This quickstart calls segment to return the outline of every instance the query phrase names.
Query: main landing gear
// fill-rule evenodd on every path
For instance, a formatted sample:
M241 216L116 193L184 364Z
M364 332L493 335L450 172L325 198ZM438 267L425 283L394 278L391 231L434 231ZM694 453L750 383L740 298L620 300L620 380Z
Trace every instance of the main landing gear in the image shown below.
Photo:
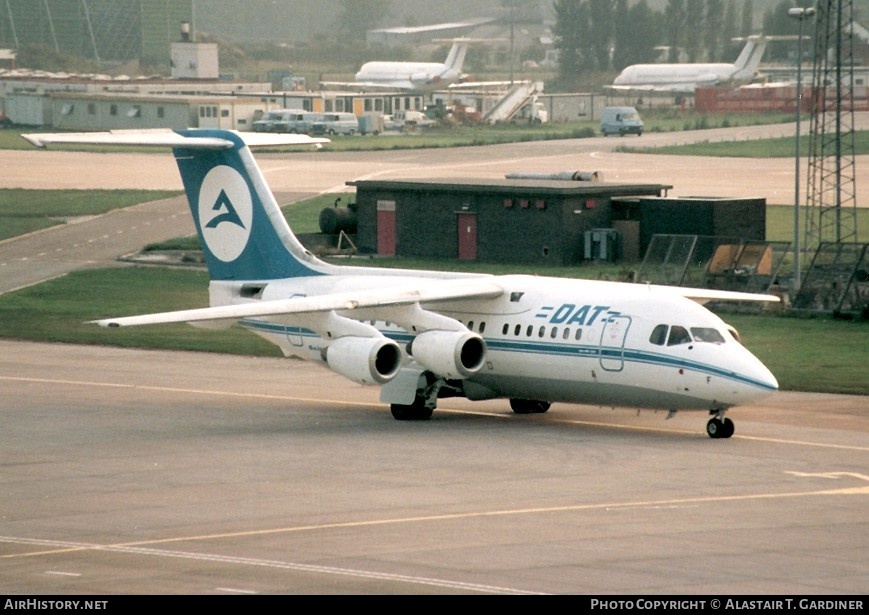
M420 373L413 402L409 404L392 403L390 407L393 418L400 421L425 421L431 418L436 407L438 398L459 396L464 397L460 382L443 379L427 371ZM545 401L511 398L510 403L511 408L515 414L541 414L548 411L551 404Z
M723 418L717 414L707 422L706 430L709 437L714 439L723 438L729 438L733 435L735 428L733 421L728 418Z
M418 421L429 420L432 416L434 410L434 406L429 407L426 402L426 398L418 394L417 395L412 405L395 404L391 404L391 412L394 419L402 421Z
M511 398L510 403L511 408L515 414L535 414L547 412L551 405L549 402L534 400L530 400Z
M390 407L393 418L402 421L420 421L429 420L432 416L437 403L438 394L445 381L437 377L429 371L420 374L418 386L413 403L409 405L392 403Z

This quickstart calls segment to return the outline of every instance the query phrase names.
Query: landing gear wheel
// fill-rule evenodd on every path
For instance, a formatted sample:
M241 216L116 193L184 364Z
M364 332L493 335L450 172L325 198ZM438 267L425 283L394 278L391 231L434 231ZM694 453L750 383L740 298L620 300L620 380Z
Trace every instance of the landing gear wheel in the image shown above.
M714 439L725 438L730 438L733 434L735 430L735 426L732 420L728 418L722 420L716 417L713 417L707 423L706 430L709 437Z
M417 397L412 405L391 404L391 412L395 420L404 421L417 421L428 420L432 417L433 409L426 406L422 397Z
M509 400L511 408L515 414L522 414L543 413L547 412L551 405L549 402L533 400L516 399L514 398Z

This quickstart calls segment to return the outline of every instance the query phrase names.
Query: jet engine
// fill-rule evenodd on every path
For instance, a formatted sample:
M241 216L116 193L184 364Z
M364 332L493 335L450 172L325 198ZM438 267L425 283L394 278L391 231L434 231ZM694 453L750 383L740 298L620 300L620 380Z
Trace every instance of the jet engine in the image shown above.
M446 378L466 378L480 370L485 362L486 348L484 340L480 336L468 331L449 331L434 330L424 332L416 336L408 347L408 352L413 356L414 360L436 374Z
M330 369L355 382L362 384L382 384L392 379L398 372L401 362L401 350L397 343L384 337L363 337L345 336L337 339L330 343L324 353L324 358Z

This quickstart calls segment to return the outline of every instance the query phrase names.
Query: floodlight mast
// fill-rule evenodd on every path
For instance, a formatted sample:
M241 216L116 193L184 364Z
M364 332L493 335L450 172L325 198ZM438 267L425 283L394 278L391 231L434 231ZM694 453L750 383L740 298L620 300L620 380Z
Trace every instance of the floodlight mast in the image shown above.
M792 300L799 291L801 284L800 247L799 236L799 193L800 171L800 126L801 114L802 80L801 70L802 60L802 51L803 21L815 15L816 11L814 7L801 8L797 7L788 10L788 16L799 19L798 44L796 102L795 164L794 213L793 246L794 270L792 284Z

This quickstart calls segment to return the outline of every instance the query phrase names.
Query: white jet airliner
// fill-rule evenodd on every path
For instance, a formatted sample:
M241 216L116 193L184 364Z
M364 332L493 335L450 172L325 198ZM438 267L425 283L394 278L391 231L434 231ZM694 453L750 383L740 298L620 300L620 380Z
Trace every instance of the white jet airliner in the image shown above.
M615 79L610 89L633 91L656 91L693 94L697 87L709 87L723 85L738 85L748 83L757 77L759 64L770 37L755 36L748 38L746 44L735 63L677 63L637 64L626 67Z
M774 296L661 286L519 275L500 276L333 265L319 260L302 246L290 229L248 146L255 143L320 143L326 140L297 135L273 135L197 129L174 132L23 135L37 146L72 142L171 146L178 165L209 270L210 307L94 321L108 327L184 322L213 328L238 323L280 347L285 355L317 362L355 382L381 386L381 397L397 420L428 420L439 398L459 396L474 400L506 398L515 414L545 413L553 402L560 402L669 410L697 410L711 413L706 429L710 438L730 438L734 422L723 415L732 406L754 402L778 390L777 381L767 368L741 344L735 330L700 304L710 300L778 301Z
M474 40L468 39L455 39L444 63L427 62L374 61L363 64L355 76L353 82L320 82L323 87L341 87L359 89L381 89L417 91L421 92L442 89L459 82L466 77L462 69L468 46Z

